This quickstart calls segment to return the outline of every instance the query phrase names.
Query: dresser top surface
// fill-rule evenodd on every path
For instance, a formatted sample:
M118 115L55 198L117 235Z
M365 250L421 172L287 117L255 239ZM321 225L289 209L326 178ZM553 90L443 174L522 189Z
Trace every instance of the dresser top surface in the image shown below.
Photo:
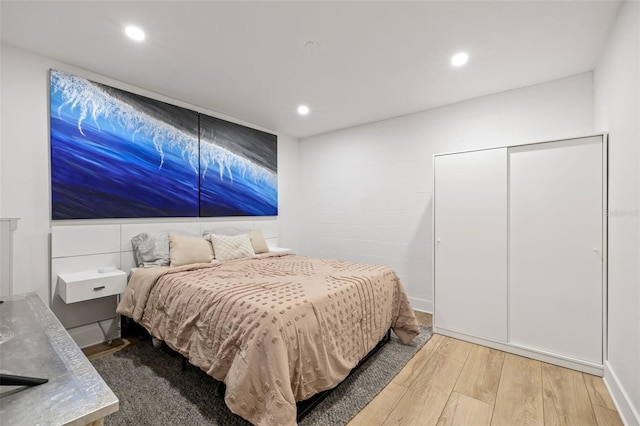
M42 424L53 425L90 423L118 410L118 399L97 372L55 316L35 293L6 297L0 305L0 373L49 379L47 383L31 387L5 386L0 387L0 417L3 423L10 424Z

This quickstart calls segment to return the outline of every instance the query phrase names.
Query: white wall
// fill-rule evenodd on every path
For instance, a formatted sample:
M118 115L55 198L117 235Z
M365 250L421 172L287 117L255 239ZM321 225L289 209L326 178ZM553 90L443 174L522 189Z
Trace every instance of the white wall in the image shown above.
M480 98L410 115L303 139L300 144L301 230L300 251L309 254L391 265L398 273L416 309L432 311L432 156L437 153L555 139L570 136L578 136L593 132L593 108L592 73L585 74Z
M49 84L48 69L53 68L68 72L119 88L207 114L251 126L235 119L156 94L80 69L40 56L2 44L0 48L1 68L1 118L0 149L2 153L0 168L0 217L20 217L19 227L15 234L14 257L14 294L36 291L44 301L49 301L49 261L50 257L49 240L51 223L50 214L49 129L48 116L49 96ZM297 187L297 171L298 140L279 133L278 138L279 209L280 245L296 248L295 220ZM99 222L121 222L112 220Z
M48 301L49 275L49 255L48 246L50 199L49 188L49 167L47 85L47 74L48 66L54 65L39 58L6 48L2 44L1 49L2 124L1 131L2 161L0 169L2 187L0 192L2 200L0 216L21 217L14 239L14 293L37 291L44 301Z
M626 2L622 8L594 72L595 115L597 127L609 130L609 198L608 307L608 354L605 366L605 380L616 400L626 425L640 425L640 213L640 2Z

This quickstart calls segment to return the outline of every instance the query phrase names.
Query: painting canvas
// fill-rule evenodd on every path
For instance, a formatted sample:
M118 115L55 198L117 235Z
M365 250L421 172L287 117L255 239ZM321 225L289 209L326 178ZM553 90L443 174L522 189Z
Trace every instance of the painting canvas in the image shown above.
M53 219L76 219L198 216L198 114L192 111L96 83L67 73L51 70L50 75L51 181Z
M179 217L254 215L277 215L277 136L199 114L190 110L93 82L83 78L55 70L50 70L51 181L53 220L72 219Z
M274 135L209 116L200 115L200 216L235 216L239 215L262 216L274 216L278 214L277 205L277 139Z

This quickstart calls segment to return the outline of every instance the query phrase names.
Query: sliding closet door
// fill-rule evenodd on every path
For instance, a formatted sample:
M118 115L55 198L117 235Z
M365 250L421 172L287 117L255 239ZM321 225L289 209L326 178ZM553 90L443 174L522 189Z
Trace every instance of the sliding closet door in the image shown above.
M509 149L509 337L510 343L598 364L602 364L603 284L603 141L601 136L518 147Z
M434 326L436 330L444 330L506 342L507 333L507 150L503 148L437 156L434 161L434 236L435 240L434 255Z

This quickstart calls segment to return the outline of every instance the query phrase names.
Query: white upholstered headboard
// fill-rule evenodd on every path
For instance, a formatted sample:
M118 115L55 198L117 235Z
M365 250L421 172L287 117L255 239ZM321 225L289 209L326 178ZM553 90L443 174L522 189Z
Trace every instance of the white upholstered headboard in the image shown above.
M278 237L278 223L276 219L258 220L241 220L198 222L172 221L148 223L109 224L61 224L52 226L51 247L51 265L50 306L53 311L81 347L101 342L104 337L97 322L108 321L113 322L116 300L115 296L75 303L68 305L59 297L58 274L96 270L101 267L114 266L128 273L135 265L130 238L142 232L180 231L201 235L205 231L232 227L237 228L260 229L269 246L277 247Z

